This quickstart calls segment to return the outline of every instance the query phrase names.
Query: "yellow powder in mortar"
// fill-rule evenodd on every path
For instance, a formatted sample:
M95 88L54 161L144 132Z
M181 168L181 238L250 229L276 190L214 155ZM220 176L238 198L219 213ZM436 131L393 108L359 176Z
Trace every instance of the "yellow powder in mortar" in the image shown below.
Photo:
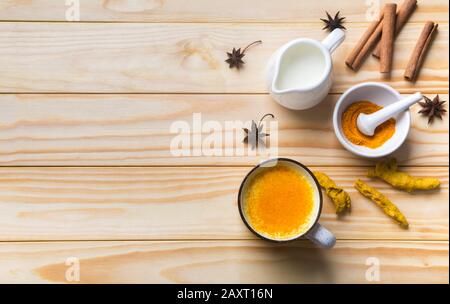
M383 108L369 101L360 101L350 105L343 113L341 123L343 132L347 139L354 144L374 149L381 146L394 135L396 120L392 118L380 125L376 128L373 136L368 136L359 131L357 124L357 119L360 113L371 114Z
M307 179L300 173L292 167L282 164L278 164L270 168L265 168L251 180L247 191L244 197L245 201L244 211L251 226L258 232L271 238L280 239L287 239L305 232L312 217L314 208L313 193L313 188Z

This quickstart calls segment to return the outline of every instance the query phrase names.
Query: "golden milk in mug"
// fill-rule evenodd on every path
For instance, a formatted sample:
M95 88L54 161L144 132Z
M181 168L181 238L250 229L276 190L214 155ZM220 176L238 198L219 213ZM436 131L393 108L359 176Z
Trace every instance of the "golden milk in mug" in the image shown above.
M319 184L310 170L303 165L293 160L284 158L277 158L265 162L252 169L247 175L241 185L238 198L240 214L244 222L253 233L265 239L279 242L293 240L304 236L320 246L329 248L334 246L336 240L333 234L320 225L318 221L322 206L322 195Z

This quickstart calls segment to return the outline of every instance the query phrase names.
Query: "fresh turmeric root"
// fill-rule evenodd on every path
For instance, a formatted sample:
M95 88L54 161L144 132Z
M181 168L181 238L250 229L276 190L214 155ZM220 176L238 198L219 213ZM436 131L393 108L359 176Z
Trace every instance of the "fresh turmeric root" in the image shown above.
M314 174L318 181L320 185L325 191L325 192L330 198L333 202L335 206L336 213L338 214L346 210L351 210L351 200L349 194L342 189L342 188L337 186L334 181L325 174L321 172L315 171Z
M382 209L384 213L390 217L404 229L408 229L409 225L407 220L405 216L401 212L390 200L376 189L368 185L361 180L357 180L354 186L361 194L370 199Z
M367 177L376 177L380 178L391 185L395 188L409 192L416 190L428 190L435 189L440 187L440 181L435 178L423 177L425 178L414 177L404 172L397 171L397 163L395 158L391 158L388 162L381 162L377 164L375 168L368 169Z

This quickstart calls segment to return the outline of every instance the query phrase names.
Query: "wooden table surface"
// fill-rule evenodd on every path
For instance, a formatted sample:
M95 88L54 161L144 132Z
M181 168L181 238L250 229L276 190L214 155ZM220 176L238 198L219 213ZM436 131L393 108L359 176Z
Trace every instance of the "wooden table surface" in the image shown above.
M365 171L373 162L352 155L341 146L334 135L331 119L334 104L342 92L354 84L366 81L386 82L404 94L420 91L432 98L436 93L448 101L449 48L448 0L419 0L419 7L396 40L393 71L390 80L380 76L376 59L369 58L358 73L350 72L343 60L368 26L366 1L241 0L81 0L81 22L67 22L65 0L0 0L0 282L68 282L66 274L73 258L80 263L80 282L87 283L200 283L304 283L309 282L370 283L366 276L374 257L380 264L380 283L449 283L449 115L429 126L415 105L412 110L412 128L406 143L395 154L404 170L417 175L439 177L443 184L439 191L413 194L397 191L381 181L369 181L396 203L410 221L410 229L405 231L386 217L378 207L358 194L351 186L356 178L364 178ZM237 190L245 174L258 161L253 157L173 157L170 152L170 124L178 120L191 121L193 112L201 112L203 120L256 120L266 113L274 113L279 123L279 155L295 159L315 169L325 171L349 192L353 201L352 214L337 218L330 200L325 199L321 223L336 234L338 241L333 251L319 250L306 241L275 245L255 238L242 223L237 208ZM347 38L334 55L335 83L327 99L314 109L298 112L283 109L269 97L265 87L264 68L271 54L283 43L301 36L322 39L326 36L319 19L325 16L325 10L346 16ZM403 80L403 70L426 20L439 22L439 30L417 82L412 84ZM264 44L251 49L245 58L247 66L239 72L224 63L226 51L260 39Z

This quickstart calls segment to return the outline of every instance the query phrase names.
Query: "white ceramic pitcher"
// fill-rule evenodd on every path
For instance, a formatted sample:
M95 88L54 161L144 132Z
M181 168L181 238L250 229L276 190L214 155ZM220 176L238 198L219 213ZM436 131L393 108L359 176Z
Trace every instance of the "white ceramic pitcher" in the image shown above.
M340 29L335 29L321 42L307 38L300 38L289 42L276 51L269 62L267 72L267 77L270 94L278 103L287 108L295 110L302 110L310 108L321 102L328 94L332 84L332 63L331 54L343 41L345 37L345 33Z

